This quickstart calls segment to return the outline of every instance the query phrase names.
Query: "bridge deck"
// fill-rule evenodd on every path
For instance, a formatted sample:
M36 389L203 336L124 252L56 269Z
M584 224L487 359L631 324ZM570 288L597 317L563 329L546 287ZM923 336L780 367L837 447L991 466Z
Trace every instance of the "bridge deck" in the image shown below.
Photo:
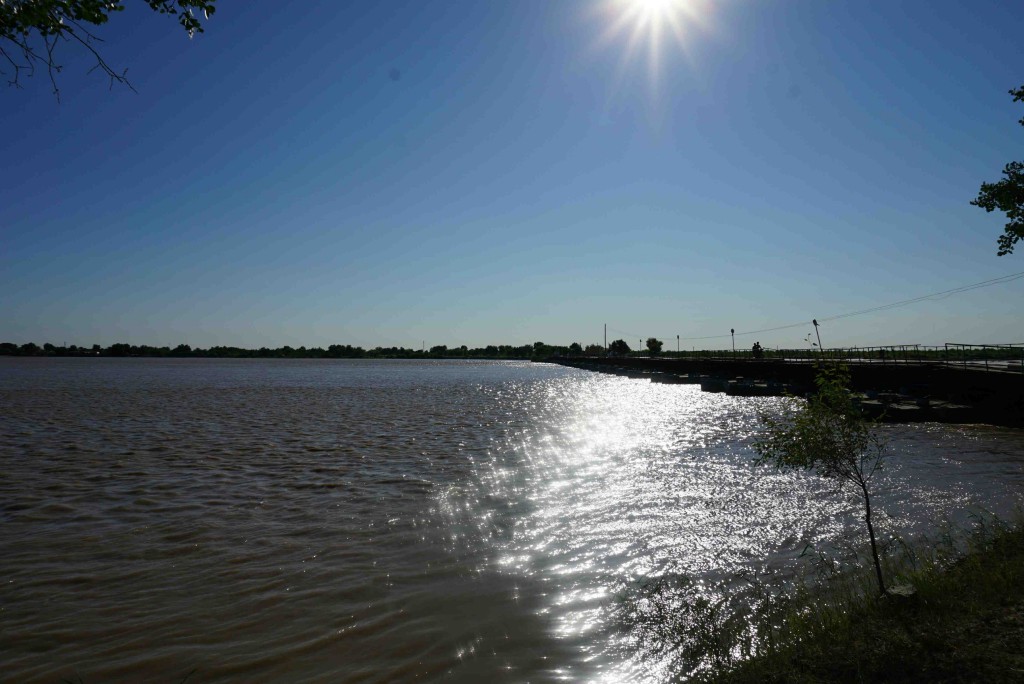
M926 398L960 403L979 408L987 423L1024 427L1024 375L1010 360L994 366L991 360L987 368L975 362L911 361L895 363L876 360L846 362L851 374L851 389L859 391L893 392ZM650 357L613 358L609 357L550 358L563 365L601 367L663 372L683 375L696 374L725 379L742 378L750 380L775 381L799 388L811 389L816 371L816 364L811 359L762 359L715 357L682 359Z

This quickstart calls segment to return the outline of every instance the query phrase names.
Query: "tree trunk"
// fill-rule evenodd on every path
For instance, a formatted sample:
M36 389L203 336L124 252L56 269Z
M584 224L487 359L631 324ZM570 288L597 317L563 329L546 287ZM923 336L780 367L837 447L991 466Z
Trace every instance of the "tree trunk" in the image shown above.
M876 574L877 581L879 586L880 595L885 595L886 591L881 568L877 547L876 538L872 523L870 497L866 483L860 481L860 485L863 493L866 513L864 519L868 528L874 565Z

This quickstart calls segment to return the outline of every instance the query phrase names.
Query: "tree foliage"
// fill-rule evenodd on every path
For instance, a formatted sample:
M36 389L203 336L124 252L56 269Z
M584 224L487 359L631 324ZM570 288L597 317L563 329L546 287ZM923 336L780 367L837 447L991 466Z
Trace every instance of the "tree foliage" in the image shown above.
M653 337L651 337L646 340L646 346L652 356L660 354L663 346L663 342Z
M771 465L781 470L810 470L836 482L841 489L852 486L864 505L866 523L880 593L886 593L872 518L870 482L882 466L886 453L886 444L876 433L871 422L864 418L848 391L849 373L845 367L820 368L816 380L816 391L804 404L790 398L780 416L763 411L760 417L763 431L753 444L759 455L758 463Z
M55 93L59 97L56 75L63 69L55 54L62 44L69 44L87 51L96 61L91 71L99 70L109 78L111 86L118 83L134 89L127 77L127 69L116 71L106 62L97 49L100 39L86 26L99 26L107 23L112 14L124 10L124 0L0 0L0 72L8 76L8 84L20 88L22 74L33 76L37 68L45 68ZM216 0L142 0L155 12L175 17L189 37L204 31L202 21L207 19L214 13Z
M1004 234L998 238L998 255L1002 256L1013 252L1014 246L1020 239L1024 238L1024 162L1016 161L1007 164L1003 171L1004 179L991 183L982 183L978 196L970 204L983 208L988 212L998 210L1004 213L1009 220L1004 227ZM1024 85L1010 92L1015 102L1024 101ZM1024 126L1024 116L1018 122Z
M100 345L59 347L48 342L41 346L31 342L20 345L8 342L0 342L0 356L101 356L231 358L383 358L423 359L460 358L497 359L541 359L570 353L570 347L542 343L521 345L491 345L472 349L465 345L450 348L445 345L436 345L427 350L398 347L366 349L348 344L331 344L326 348L301 346L297 349L287 345L276 349L262 347L257 349L223 346L214 346L204 349L183 343L174 347L164 346L134 345L126 343L116 343L104 348Z
M628 355L631 351L629 345L621 338L610 343L608 347L609 352L616 355Z

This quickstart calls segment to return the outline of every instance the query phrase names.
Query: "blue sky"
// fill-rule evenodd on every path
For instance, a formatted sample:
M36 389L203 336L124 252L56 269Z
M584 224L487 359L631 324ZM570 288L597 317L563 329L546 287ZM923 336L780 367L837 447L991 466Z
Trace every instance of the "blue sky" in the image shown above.
M58 105L43 76L0 91L4 159L0 176L0 341L93 344L384 345L600 342L605 322L613 337L682 337L688 346L723 349L730 341L684 339L753 330L851 312L1024 270L1024 253L997 258L995 241L1006 219L968 205L982 181L997 179L1006 161L1024 158L1023 110L1006 92L1024 82L1024 5L1008 2L886 2L795 0L685 0L684 42L662 41L658 77L652 78L645 35L630 53L628 30L609 37L617 5L602 1L234 3L222 0L204 35L190 42L172 21L135 4L100 30L108 62L127 67L139 94L107 85L67 48ZM1024 341L1021 281L826 324L820 332L826 345ZM737 338L737 345L802 346L808 327Z

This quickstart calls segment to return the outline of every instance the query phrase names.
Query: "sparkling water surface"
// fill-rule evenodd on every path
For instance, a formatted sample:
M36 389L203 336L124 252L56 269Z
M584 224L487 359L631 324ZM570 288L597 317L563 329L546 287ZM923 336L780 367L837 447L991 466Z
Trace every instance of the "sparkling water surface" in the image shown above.
M666 667L636 652L616 615L627 586L669 574L715 583L746 571L785 577L803 563L799 556L859 530L858 506L813 475L756 469L750 442L757 428L757 411L781 401L703 393L695 386L658 384L549 365L520 362L0 358L0 681L216 681L508 681L665 681ZM877 487L884 529L910 538L983 507L1006 516L1024 501L1024 432L990 426L885 426L892 453Z

